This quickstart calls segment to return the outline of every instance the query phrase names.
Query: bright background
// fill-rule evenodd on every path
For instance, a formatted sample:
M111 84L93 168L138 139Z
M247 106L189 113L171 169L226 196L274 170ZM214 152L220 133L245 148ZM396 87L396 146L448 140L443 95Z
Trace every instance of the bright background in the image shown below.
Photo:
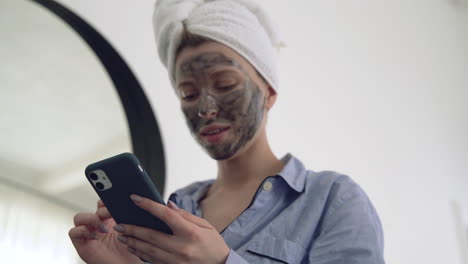
M460 2L448 0L399 0L321 1L307 0L273 1L261 0L276 20L287 46L280 54L280 80L279 98L270 115L268 131L273 150L280 156L290 152L298 157L312 170L335 170L349 175L363 187L373 202L382 220L385 236L385 254L387 263L410 264L418 263L433 264L468 264L468 137L468 13L468 8ZM154 1L93 0L60 0L89 21L112 43L127 61L146 90L157 116L164 140L168 168L166 199L172 191L194 181L215 177L215 163L207 157L192 139L185 124L165 71L158 59L152 33L151 18ZM21 246L11 246L11 238L3 235L7 231L0 229L0 260L6 251L30 252L32 246L17 240ZM74 209L62 212L60 216L55 216L52 204L49 215L60 222L74 214ZM52 263L45 260L63 251L52 251L47 257L38 255L34 263ZM82 208L93 208L89 196ZM66 231L62 231L64 236L56 235L66 242ZM24 258L19 262L9 259L10 263L24 263ZM60 230L68 230L71 221ZM0 205L9 201L0 198ZM0 224L4 222L0 210Z

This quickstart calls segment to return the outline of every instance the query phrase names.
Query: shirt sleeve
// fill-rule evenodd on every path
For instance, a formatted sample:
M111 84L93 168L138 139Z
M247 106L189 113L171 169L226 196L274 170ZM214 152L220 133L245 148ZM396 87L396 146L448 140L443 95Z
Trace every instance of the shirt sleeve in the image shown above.
M384 264L383 247L384 247L382 227L376 211L364 191L357 184L352 186L338 196L331 203L328 211L323 220L321 231L312 246L309 256L309 262L317 264L336 264L340 263L355 264Z
M227 259L225 263L226 264L247 264L249 263L238 254L238 253L231 249Z

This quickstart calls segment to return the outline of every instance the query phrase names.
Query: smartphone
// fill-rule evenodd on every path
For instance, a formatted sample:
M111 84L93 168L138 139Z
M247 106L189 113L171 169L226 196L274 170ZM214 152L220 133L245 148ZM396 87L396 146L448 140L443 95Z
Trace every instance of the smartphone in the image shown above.
M87 166L85 170L85 174L88 180L109 211L117 224L129 224L154 229L168 234L172 234L171 230L165 223L148 212L136 206L130 198L130 194L135 194L152 200L161 204L165 205L160 194L147 174L141 165L137 157L130 153L123 153L118 155L96 162Z

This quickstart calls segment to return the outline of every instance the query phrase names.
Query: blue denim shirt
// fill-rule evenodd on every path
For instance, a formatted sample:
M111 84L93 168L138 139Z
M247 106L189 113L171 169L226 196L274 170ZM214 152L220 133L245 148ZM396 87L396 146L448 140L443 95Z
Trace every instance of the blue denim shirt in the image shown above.
M332 171L316 172L307 170L298 159L289 154L282 159L285 167L278 175L267 177L259 187L254 198L249 207L230 224L221 234L231 250L226 263L269 263L358 264L384 264L383 252L384 244L382 227L376 211L364 191L351 179L347 176ZM202 218L202 213L199 203L214 180L194 183L173 193L169 199L185 210Z

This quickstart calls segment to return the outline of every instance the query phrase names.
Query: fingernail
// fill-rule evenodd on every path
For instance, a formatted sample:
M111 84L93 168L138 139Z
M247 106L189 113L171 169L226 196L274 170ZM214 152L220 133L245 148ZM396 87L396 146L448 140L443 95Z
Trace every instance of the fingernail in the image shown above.
M129 247L127 248L130 253L134 254L136 251L135 249Z
M131 197L130 198L136 203L140 202L142 201L142 197L141 197L137 195L133 194L129 196Z
M115 231L119 232L123 232L124 230L123 226L119 225L115 225L113 228Z
M89 239L96 240L97 238L97 234L93 232L94 233L90 233L89 235Z
M177 211L178 210L180 209L174 202L170 201L168 203L168 207L172 209Z
M121 235L117 237L118 240L123 243L127 243L128 240L127 237Z
M107 228L104 224L105 223L100 222L98 226L99 226L99 230L104 233L108 233L108 229Z

